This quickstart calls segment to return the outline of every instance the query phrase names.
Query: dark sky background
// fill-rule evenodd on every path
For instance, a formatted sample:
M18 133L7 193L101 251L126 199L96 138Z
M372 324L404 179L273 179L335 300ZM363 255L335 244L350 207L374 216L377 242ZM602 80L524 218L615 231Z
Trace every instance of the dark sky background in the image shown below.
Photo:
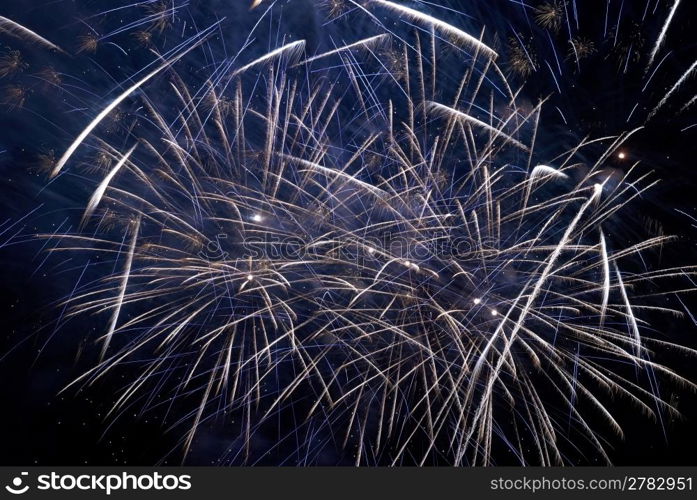
M0 77L0 270L0 405L1 465L90 465L178 463L182 456L175 450L180 434L166 431L177 412L176 403L170 411L142 414L135 407L115 420L106 416L114 395L128 379L128 368L115 371L109 378L81 392L58 392L70 381L93 365L91 334L103 328L102 318L84 318L62 325L56 300L69 294L82 270L64 257L46 259L32 233L53 231L64 221L77 221L86 192L66 191L61 183L50 184L41 169L41 155L54 150L58 156L124 79L153 59L126 36L114 39L127 54L104 42L95 53L64 56L27 46L0 33L0 51L21 50L28 67L19 73ZM532 12L509 0L453 0L447 4L472 16L454 16L458 22L487 27L486 34L499 41L504 53L515 31L535 53L539 65L522 91L532 101L551 94L544 112L542 146L555 153L587 135L593 137L617 133L643 124L651 108L697 58L697 5L691 0L683 0L656 60L663 61L647 86L646 60L673 0L576 0L580 26L574 33L593 43L594 52L577 67L570 57L566 26L553 39L535 26ZM669 104L625 145L626 160L612 159L619 170L640 159L640 172L651 171L664 181L633 207L630 215L615 222L615 232L631 234L634 227L659 222L667 233L681 237L662 257L668 266L697 262L695 222L678 211L697 217L697 105L680 113L681 106L697 93L697 76L692 76ZM623 441L613 440L609 453L615 464L697 465L697 403L695 394L670 387L665 389L684 414L684 420L665 420L663 428L630 407L618 410L618 419L627 432ZM132 2L17 0L0 1L0 14L25 24L75 54L90 27L106 33L124 20L117 15L95 16L103 10ZM225 32L234 48L255 18L240 0L191 1L197 19L228 16ZM228 448L236 446L222 422L215 422L200 431L187 462L194 464L215 464ZM297 0L286 11L289 29L311 41L322 28L303 1ZM673 341L697 348L697 328L688 315L684 319L656 318L656 326ZM697 360L667 352L665 362L690 379L697 381ZM62 91L45 85L36 74L51 67L63 74ZM262 463L293 463L282 446ZM562 73L555 82L546 63L556 65L551 46L558 50ZM682 299L689 311L697 311L697 300L689 294ZM342 456L328 453L320 463L345 463ZM174 34L157 34L163 44L173 44ZM624 65L629 46L639 57ZM19 88L26 99L21 107L13 95ZM273 431L257 439L273 443ZM650 14L641 20L648 1ZM511 81L524 81L512 72ZM185 19L187 7L178 14Z

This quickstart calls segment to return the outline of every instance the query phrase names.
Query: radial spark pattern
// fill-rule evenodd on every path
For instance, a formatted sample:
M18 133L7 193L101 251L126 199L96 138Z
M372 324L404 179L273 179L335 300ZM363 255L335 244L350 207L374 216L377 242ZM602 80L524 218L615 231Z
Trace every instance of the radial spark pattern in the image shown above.
M632 168L620 174L607 163L636 129L611 137L585 139L563 154L548 156L549 145L539 148L542 102L530 104L505 77L508 66L486 35L446 22L448 9L410 7L387 0L319 2L311 12L335 27L312 44L284 33L273 2L253 3L257 19L240 46L228 47L226 57L213 58L222 20L202 27L166 51L157 52L151 39L175 24L180 7L150 2L144 18L125 27L158 56L93 113L87 126L50 162L53 179L88 161L93 167L88 176L71 179L93 185L78 230L48 234L56 252L101 255L112 271L81 287L65 301L70 315L100 314L100 361L73 384L93 384L124 363L137 373L118 397L112 415L132 406L155 406L155 393L187 402L176 429L186 428L181 447L188 451L201 424L235 415L241 435L226 461L245 462L258 430L280 413L292 409L298 430L277 440L297 440L297 463L313 463L324 448L344 449L356 464L491 464L506 453L522 464L557 464L588 448L608 460L601 432L622 433L613 408L630 403L647 416L674 412L651 381L691 382L651 359L653 351L668 348L690 351L654 334L643 314L678 314L651 297L665 294L693 273L692 267L644 271L633 264L671 239L660 235L626 247L603 228L656 181ZM563 28L565 2L548 2L533 13L540 24L556 32ZM4 27L52 50L64 49L2 17ZM90 32L89 51L99 50L100 37ZM528 57L523 41L516 41L521 65ZM110 120L123 123L117 134L104 130ZM275 40L265 51L255 38ZM581 41L569 48L580 58ZM526 75L540 64L530 59Z

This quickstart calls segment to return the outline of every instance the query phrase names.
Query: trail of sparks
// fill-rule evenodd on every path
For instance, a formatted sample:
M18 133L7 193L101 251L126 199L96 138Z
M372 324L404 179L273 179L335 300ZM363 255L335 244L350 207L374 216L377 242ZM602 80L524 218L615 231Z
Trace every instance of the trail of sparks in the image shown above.
M649 60L647 65L647 69L652 66L656 56L662 45L664 41L669 28L673 18L676 12L681 0L675 0L668 15L651 52L650 51Z
M43 46L46 48L57 51L66 55L65 51L55 44L44 38L33 31L5 17L0 16L0 31L4 32L23 39L31 43L35 43Z
M200 43L194 43L190 47L168 60L127 89L118 96L93 119L77 137L60 158L51 172L51 177L58 175L67 162L84 140L90 135L103 119L111 113L117 106L131 95L135 91L162 71L166 69L197 47Z
M430 26L440 29L445 33L456 38L471 47L480 51L493 59L499 56L495 51L476 38L450 24L429 15L408 7L385 0L371 0L371 3L375 3L413 20L422 22Z
M116 328L126 292L136 246L140 224L140 218L138 218L132 230L132 236L122 277L118 295L109 325L109 327L103 341L103 345L101 353L101 357L103 358L109 346L112 337Z
M498 56L487 44L440 19L386 0L367 1L419 26L378 25L357 41L304 57L304 39L284 44L239 66L237 56L214 63L200 83L177 73L178 60L200 66L194 48L212 56L211 48L195 42L168 58L109 103L73 141L50 173L54 178L87 140L114 161L119 151L96 127L122 102L141 88L143 105L118 148L136 141L97 184L77 232L53 232L41 236L57 242L51 252L102 253L119 259L128 240L125 265L77 289L64 303L72 317L108 311L99 364L72 383L91 384L122 363L131 363L139 373L118 396L110 412L114 416L142 399L155 407L150 389L194 402L173 427L187 426L181 443L185 453L194 445L199 427L221 416L238 415L239 445L228 461L254 462L254 436L266 422L290 408L299 429L279 438L298 441L298 462L311 461L318 448L305 435L324 432L357 463L424 464L444 457L452 465L496 463L496 446L510 450L520 463L559 464L578 443L565 441L567 423L572 420L583 440L606 460L605 443L583 412L587 404L604 416L602 424L621 437L622 428L600 394L620 395L648 414L676 410L657 393L614 367L628 365L691 386L690 382L650 359L650 348L672 345L652 336L642 312L680 314L667 305L651 306L641 287L666 282L657 295L673 293L674 280L693 278L695 267L635 273L620 269L621 260L648 254L670 239L659 235L625 248L604 233L605 223L654 183L630 170L618 181L607 172L609 158L635 131L583 142L553 159L538 151L541 107L521 106L503 72L491 61ZM439 61L445 51L463 45L487 57L464 57L460 50L449 50L449 57L458 58L457 75ZM308 63L339 53L337 64L317 69ZM656 106L658 110L697 67L696 62ZM145 85L166 68L172 78L161 86ZM350 2L364 18L364 3Z
M136 144L118 161L114 167L100 184L93 194L86 208L83 218L84 221L91 216L95 209L96 209L111 181L121 168L127 161L137 146Z
M683 84L692 74L697 68L697 59L683 74L669 90L654 108L648 116L647 121L651 119L668 101L675 92L678 91Z

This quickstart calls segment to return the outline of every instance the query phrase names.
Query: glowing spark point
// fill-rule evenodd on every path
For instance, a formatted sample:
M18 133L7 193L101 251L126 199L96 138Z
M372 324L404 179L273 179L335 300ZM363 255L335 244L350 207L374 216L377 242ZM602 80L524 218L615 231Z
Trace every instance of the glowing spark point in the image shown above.
M404 261L404 265L407 267L410 267L411 266L411 262L409 261Z
M479 298L475 298L473 301L475 305L477 305L481 303L481 299Z
M369 254L373 254L375 253L375 249L371 247L369 247L367 251L368 251Z
M252 216L252 220L255 222L261 222L263 219L262 215L258 214L255 214Z
M624 159L626 158L626 154L624 152L620 152L619 154L618 152L618 158L620 159Z
M491 314L492 316L496 316L498 315L498 311L494 309L491 310Z
M252 281L254 278L254 276L250 274L247 277L247 281Z

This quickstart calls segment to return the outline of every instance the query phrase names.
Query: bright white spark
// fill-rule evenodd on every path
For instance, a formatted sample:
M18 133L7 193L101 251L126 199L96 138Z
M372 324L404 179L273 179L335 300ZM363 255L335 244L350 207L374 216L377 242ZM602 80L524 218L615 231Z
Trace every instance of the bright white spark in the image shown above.
M653 63L656 55L662 44L673 17L679 5L681 0L675 0L675 1L671 9L653 48L650 54L649 61L647 66L647 70Z
M534 167L530 174L530 178L533 179L539 176L548 175L553 177L566 179L568 176L562 172L552 167L545 165L538 165Z
M387 193L381 189L366 182L360 180L344 171L325 167L316 163L289 155L283 154L279 154L279 156L285 159L296 162L305 167L324 173L341 177L352 183L364 188L373 193L379 196L386 196Z
M122 157L100 184L93 194L88 204L83 217L83 221L90 217L100 202L110 182L129 158L138 144L136 144Z
M133 232L129 250L120 286L119 295L117 299L114 311L111 318L109 328L104 340L101 352L101 357L103 358L107 350L116 327L123 303L128 282L130 276L134 253L140 226L140 217L133 228Z
M313 61L344 51L359 47L364 47L373 45L389 38L389 34L382 34L367 38L366 38L350 44L342 46L306 59L296 64L296 65L306 64Z
M664 106L673 93L677 91L680 87L689 77L696 68L697 70L697 59L680 78L670 90L669 90L658 104L648 116L647 121L655 115L658 111L658 110Z
M51 177L55 177L60 171L72 155L84 140L107 115L132 93L152 78L163 70L169 67L199 44L194 44L184 52L160 66L130 87L117 97L92 120L89 124L79 135L59 160L51 173Z
M457 38L464 42L471 47L484 53L492 59L498 58L498 54L492 49L473 36L445 22L434 17L416 10L385 0L373 0L373 2L401 14L405 15L413 20L422 22L439 29L449 35Z
M477 119L470 115L439 103L431 101L427 101L426 105L430 109L444 115L448 115L490 132L496 136L502 138L507 142L525 151L529 151L529 148L517 140L506 134L500 130L482 121Z
M65 54L65 51L53 43L39 35L33 31L7 18L0 16L0 31L4 32L12 36L22 38L30 42L37 43L46 47L60 52Z
M230 76L233 77L256 65L269 61L285 53L288 53L290 59L294 59L304 50L305 40L300 40L282 46L237 69Z
M615 271L619 286L626 309L626 313L633 333L635 344L635 352L637 357L640 357L641 353L641 338L637 322L627 294L625 286L622 279L621 274L615 262Z
M603 270L603 291L601 309L601 324L604 320L610 293L610 275L609 262L606 244L603 232L601 230L600 235L600 241Z

